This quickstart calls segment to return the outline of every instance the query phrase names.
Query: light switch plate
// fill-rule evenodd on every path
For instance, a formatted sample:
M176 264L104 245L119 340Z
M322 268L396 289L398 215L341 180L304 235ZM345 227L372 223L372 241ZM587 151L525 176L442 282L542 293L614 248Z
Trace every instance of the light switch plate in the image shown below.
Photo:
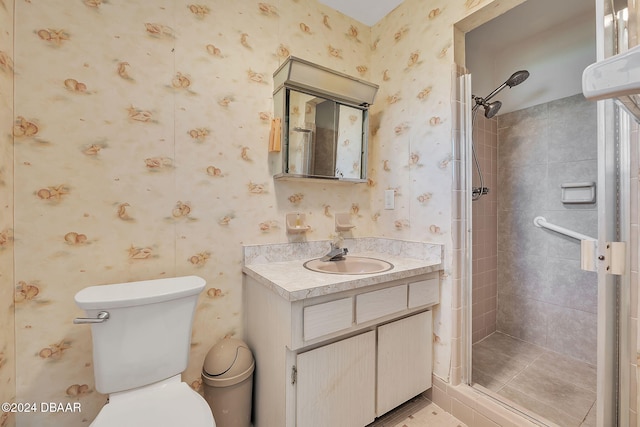
M384 195L384 208L390 210L395 209L395 191L393 190L385 190Z

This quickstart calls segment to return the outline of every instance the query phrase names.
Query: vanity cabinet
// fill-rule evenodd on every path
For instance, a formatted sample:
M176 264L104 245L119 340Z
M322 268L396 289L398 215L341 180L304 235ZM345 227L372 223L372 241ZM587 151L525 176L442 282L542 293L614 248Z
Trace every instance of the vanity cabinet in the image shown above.
M436 272L290 302L250 276L244 275L245 339L254 354L256 365L254 380L254 407L253 426L258 427L324 427L329 426L364 427L376 418L431 387L432 363L432 306L439 302L439 274Z
M297 426L314 427L341 426L365 426L375 419L375 386L376 340L374 330L299 354L296 359L297 382L296 403L296 414Z
M376 412L378 417L431 387L432 345L432 311L426 311L394 322L378 326L377 331L377 361Z

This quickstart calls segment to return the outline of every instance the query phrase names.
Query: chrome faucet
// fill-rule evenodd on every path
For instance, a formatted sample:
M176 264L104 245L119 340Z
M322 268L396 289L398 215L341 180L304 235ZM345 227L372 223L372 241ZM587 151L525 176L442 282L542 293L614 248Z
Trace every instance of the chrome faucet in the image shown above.
M344 260L344 258L348 252L348 248L339 248L337 244L331 243L330 252L319 259L322 261L335 261Z

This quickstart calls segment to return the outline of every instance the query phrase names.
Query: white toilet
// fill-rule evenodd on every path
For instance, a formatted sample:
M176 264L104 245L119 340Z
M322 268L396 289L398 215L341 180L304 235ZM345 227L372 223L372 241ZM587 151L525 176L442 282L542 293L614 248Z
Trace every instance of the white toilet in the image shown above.
M165 427L183 425L193 427L215 427L215 422L210 408L204 398L182 381L180 376L187 366L190 346L193 317L198 296L205 286L205 280L196 276L181 277L88 287L75 294L76 304L87 312L87 318L74 319L74 323L90 323L92 327L94 371L96 391L109 395L109 401L98 414L90 427Z

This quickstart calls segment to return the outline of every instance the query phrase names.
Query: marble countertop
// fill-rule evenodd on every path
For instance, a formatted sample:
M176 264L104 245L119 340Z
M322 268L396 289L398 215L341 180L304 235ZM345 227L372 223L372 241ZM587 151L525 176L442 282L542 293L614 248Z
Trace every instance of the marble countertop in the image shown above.
M356 253L349 252L349 256L360 256L381 259L393 264L395 268L381 273L353 275L320 273L309 270L303 267L304 262L317 257L291 261L285 261L251 264L243 266L243 272L289 301L295 301L373 285L394 280L402 279L441 270L442 266L440 254L424 259L419 259L380 252L367 251Z

